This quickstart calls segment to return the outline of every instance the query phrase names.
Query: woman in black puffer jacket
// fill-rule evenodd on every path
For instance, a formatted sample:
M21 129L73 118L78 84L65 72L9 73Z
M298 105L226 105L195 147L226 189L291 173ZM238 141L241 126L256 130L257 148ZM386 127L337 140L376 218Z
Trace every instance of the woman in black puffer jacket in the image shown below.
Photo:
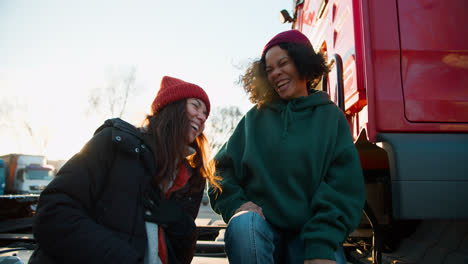
M162 79L160 89L152 105L152 114L147 117L145 126L138 128L120 119L109 119L99 128L85 147L64 165L55 178L41 194L35 218L34 233L38 246L28 263L34 264L39 263L120 263L124 264L139 263L190 263L193 258L197 236L194 220L198 213L206 180L217 189L219 179L214 174L214 167L208 159L208 145L203 134L204 124L210 110L210 102L204 90L197 85L166 76Z

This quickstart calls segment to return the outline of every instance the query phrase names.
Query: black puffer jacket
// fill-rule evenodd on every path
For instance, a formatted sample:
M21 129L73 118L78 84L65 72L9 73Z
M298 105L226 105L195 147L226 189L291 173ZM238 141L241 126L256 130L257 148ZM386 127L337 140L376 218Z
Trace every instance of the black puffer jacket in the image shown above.
M150 179L156 170L153 153L141 133L133 126L119 119L110 119L105 122L81 151L73 157L62 167L57 176L41 194L35 220L34 233L38 246L29 263L97 263L120 263L124 264L143 263L147 242L142 199L151 188ZM178 230L176 224L165 228L164 232L169 254L169 263L190 263L193 256L197 235L194 227L183 237L171 235L171 230ZM200 181L200 192L192 192L187 185L172 194L171 199L175 199L194 220L197 216L202 196L204 181Z

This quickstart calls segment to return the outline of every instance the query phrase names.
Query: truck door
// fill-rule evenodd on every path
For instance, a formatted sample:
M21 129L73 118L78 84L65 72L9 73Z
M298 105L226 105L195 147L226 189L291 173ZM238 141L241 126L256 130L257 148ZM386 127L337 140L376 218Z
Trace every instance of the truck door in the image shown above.
M405 115L409 122L468 122L468 91L467 87L468 81L468 27L459 25L468 25L468 0L425 0L419 1L397 0L401 49L401 75L404 99Z

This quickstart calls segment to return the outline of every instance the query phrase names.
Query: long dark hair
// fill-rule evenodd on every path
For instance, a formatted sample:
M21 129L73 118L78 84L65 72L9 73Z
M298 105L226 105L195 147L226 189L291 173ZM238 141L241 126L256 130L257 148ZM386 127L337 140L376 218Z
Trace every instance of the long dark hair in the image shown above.
M322 54L320 53L316 53L311 46L297 43L280 43L279 46L281 49L286 50L294 63L299 73L299 75L307 80L307 86L309 91L317 85L321 76L329 72L329 68ZM245 74L240 76L239 82L249 96L250 101L260 107L274 100L279 98L279 96L272 86L269 84L266 71L265 54L260 59L253 62L250 65L246 70Z
M186 99L171 103L165 106L157 112L146 117L148 132L153 140L157 170L157 174L153 178L152 185L157 186L164 180L173 175L176 171L178 165L177 160L181 161L186 158L187 153L188 131L190 127L186 112ZM203 184L195 184L207 179L209 183L217 189L221 190L218 180L222 179L214 174L214 166L213 161L208 159L210 149L205 136L201 133L190 146L195 149L195 153L188 158L189 163L193 169L193 174L189 181L191 188L203 187Z

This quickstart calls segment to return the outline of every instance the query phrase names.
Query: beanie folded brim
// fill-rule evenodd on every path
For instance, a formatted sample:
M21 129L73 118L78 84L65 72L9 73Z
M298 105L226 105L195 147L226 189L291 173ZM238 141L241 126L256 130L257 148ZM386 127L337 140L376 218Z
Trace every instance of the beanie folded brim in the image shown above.
M164 76L161 82L160 90L158 91L157 95L152 104L151 108L153 116L156 113L165 106L171 103L184 99L193 98L197 98L203 101L207 109L207 116L209 115L210 109L210 102L208 97L205 91L199 86L195 84L191 83L175 78L167 76Z

